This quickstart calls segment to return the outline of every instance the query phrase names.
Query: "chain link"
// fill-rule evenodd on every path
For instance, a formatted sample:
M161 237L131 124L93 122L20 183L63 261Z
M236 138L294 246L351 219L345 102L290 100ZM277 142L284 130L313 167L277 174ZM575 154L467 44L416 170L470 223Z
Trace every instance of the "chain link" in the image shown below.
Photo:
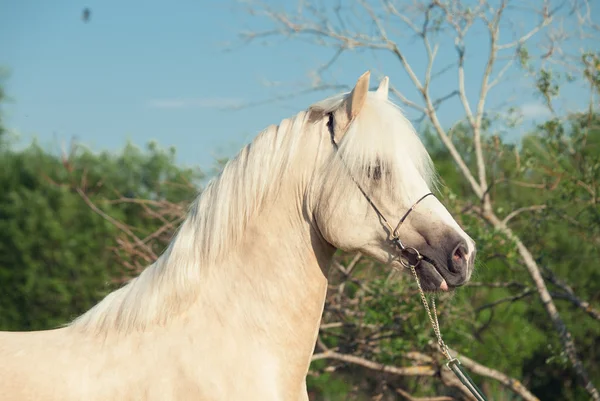
M452 360L449 350L442 338L438 320L436 307L435 305L435 301L432 297L433 316L428 302L424 292L422 288L416 271L415 266L411 265L410 268L415 279L417 284L421 299L425 308L437 339L441 352L445 355L448 360Z

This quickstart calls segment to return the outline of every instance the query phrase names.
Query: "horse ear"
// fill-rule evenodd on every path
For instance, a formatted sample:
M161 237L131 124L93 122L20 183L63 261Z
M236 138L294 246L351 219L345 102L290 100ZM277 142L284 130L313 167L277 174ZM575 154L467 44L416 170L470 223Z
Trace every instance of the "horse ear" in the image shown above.
M334 138L336 142L339 142L346 131L349 125L361 111L366 101L369 89L370 70L361 75L359 78L355 86L349 95L345 98L343 102L337 110L335 119L334 134Z
M349 119L352 120L359 114L366 100L368 92L369 86L370 75L370 71L366 72L360 76L355 86L350 95L349 108Z
M387 100L388 99L389 91L389 79L386 75L381 81L377 90L376 89L376 93L379 98Z

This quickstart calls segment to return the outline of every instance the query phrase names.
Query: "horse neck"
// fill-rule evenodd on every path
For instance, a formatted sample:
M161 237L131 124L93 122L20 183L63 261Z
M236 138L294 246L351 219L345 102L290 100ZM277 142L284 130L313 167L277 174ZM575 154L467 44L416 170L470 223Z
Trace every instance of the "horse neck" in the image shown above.
M272 335L279 333L287 336L309 331L311 336L321 317L327 280L323 273L335 250L322 240L297 203L280 199L250 221L239 244L221 264L213 267L200 292L200 302L205 310L219 311L218 321L229 322L235 326L245 324L245 329L256 330L262 336L265 330Z
M331 260L335 250L323 240L309 219L297 191L288 187L281 190L279 197L248 222L240 243L220 265L211 268L202 285L195 315L198 323L194 329L203 330L208 324L214 331L214 336L219 336L218 343L227 343L227 337L241 353L253 347L245 347L240 344L262 344L266 353L282 361L287 361L290 374L298 378L306 374L314 347L324 305L327 286L327 281L323 273Z

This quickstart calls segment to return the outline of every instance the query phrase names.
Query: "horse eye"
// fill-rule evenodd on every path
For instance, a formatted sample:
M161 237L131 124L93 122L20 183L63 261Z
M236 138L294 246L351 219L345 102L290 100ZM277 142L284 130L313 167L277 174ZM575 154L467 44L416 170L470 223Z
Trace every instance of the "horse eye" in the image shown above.
M368 177L373 179L376 180L380 180L382 174L381 169L381 165L377 163L374 167L370 166L368 167L367 172Z

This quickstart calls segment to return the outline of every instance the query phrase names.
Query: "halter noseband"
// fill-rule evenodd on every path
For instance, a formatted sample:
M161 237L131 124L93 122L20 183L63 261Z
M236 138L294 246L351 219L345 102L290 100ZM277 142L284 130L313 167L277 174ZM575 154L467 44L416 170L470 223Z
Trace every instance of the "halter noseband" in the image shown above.
M395 228L392 228L388 220L352 175L349 175L375 212L388 228L391 242L398 248L400 256L400 263L407 268L416 268L425 257L414 247L408 247L403 244L399 237L399 229L408 216L425 197L430 196L436 196L430 192L424 195L415 202L405 213L401 218ZM327 124L330 134L332 144L337 152L339 149L338 145L335 141L334 132L334 122L333 113L328 114L329 120ZM340 158L345 167L347 167L343 159Z

